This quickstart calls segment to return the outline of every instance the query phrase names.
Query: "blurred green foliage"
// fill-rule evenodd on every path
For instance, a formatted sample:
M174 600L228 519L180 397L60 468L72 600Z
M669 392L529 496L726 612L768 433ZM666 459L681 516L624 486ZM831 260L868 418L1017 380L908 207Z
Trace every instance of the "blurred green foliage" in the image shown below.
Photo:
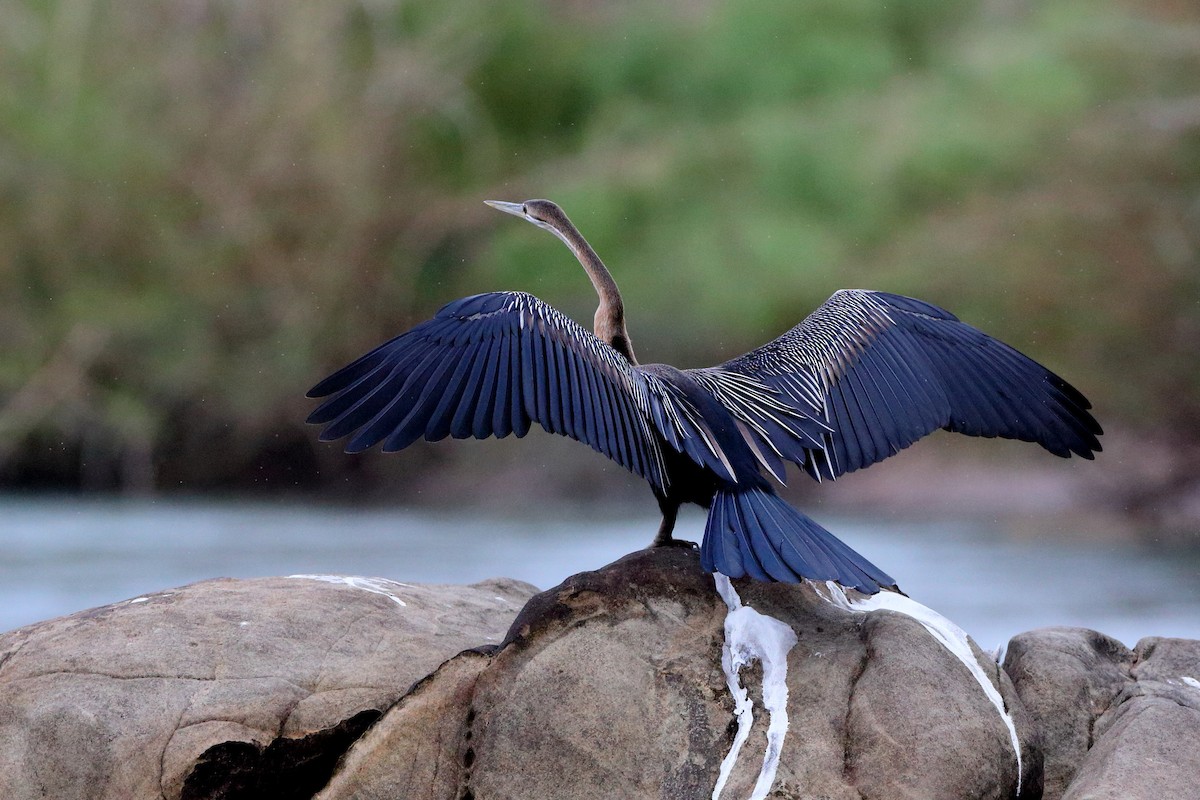
M150 5L108 0L12 0L0 11L0 479L72 481L88 463L95 483L193 485L239 480L280 442L310 442L303 391L331 368L463 294L502 288L524 288L588 321L595 298L582 274L556 240L487 209L480 200L548 196L562 204L611 266L627 297L631 331L643 359L698 365L729 357L789 328L838 287L863 286L912 294L941 304L1046 361L1093 397L1105 422L1200 434L1200 13L1185 4L998 0L793 0L675 0L659 5L447 0L174 0Z

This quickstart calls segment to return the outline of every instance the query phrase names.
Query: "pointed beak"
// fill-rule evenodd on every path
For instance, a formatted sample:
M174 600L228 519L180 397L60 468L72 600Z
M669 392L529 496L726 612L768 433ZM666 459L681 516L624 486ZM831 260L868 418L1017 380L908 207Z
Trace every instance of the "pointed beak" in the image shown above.
M485 200L484 202L489 206L512 215L524 218L525 214L523 204L500 201Z

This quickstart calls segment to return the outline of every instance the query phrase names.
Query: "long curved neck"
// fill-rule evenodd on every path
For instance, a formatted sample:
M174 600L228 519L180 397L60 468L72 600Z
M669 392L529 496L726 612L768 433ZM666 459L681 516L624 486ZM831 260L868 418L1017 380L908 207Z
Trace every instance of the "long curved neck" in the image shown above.
M625 357L632 365L637 363L625 323L623 302L617 284L599 257L574 226L563 216L562 231L556 231L575 255L589 277L598 295L599 304L594 317L594 331L597 337L611 346Z

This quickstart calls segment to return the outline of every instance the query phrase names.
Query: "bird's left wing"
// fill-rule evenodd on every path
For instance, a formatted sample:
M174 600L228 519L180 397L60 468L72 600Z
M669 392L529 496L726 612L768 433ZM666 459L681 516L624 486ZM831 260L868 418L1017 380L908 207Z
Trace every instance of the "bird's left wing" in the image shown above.
M841 290L794 328L766 345L712 369L749 376L776 390L779 399L812 414L827 425L823 447L807 447L804 459L783 453L815 477L840 475L866 466L894 454L938 428L975 436L1011 438L1034 442L1062 457L1073 453L1088 459L1101 448L1097 438L1102 432L1085 397L1063 379L1015 349L969 325L937 306L907 297L869 290Z
M432 442L444 438L525 436L534 421L549 431L582 441L661 489L666 480L658 431L665 433L668 444L691 439L688 421L696 416L683 399L652 374L643 371L565 315L533 296L522 292L494 292L460 299L444 306L434 318L385 343L318 383L308 395L327 398L310 416L307 422L326 425L320 437L324 442L350 435L347 452L360 452L382 441L384 451L398 451L422 437ZM722 470L723 457L716 448L692 446L692 457Z

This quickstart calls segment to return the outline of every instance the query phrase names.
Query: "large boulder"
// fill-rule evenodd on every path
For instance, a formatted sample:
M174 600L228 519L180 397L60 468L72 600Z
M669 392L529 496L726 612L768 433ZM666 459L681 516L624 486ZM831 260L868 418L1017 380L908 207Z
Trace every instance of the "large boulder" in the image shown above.
M686 798L711 796L734 740L734 704L721 663L727 607L693 553L676 549L637 552L599 571L579 574L530 600L495 655L466 654L448 663L395 707L350 751L321 800L384 798ZM1015 796L1016 761L1006 726L971 674L915 620L886 610L855 615L830 603L813 587L737 582L743 603L792 627L796 641L786 657L788 727L773 784L778 796L959 798ZM723 797L748 797L758 779L767 748L768 715L762 711L762 671L755 667L742 676L757 706L753 726L725 786ZM1027 737L1032 730L1005 675L978 650L974 656L1015 711L1018 729ZM1027 787L1039 767L1036 750L1026 750Z
M414 586L375 579L301 576L290 578L206 581L22 628L0 637L0 796L10 800L52 797L58 800L205 797L309 797L326 782L340 754L416 683L462 649L500 641L515 614L536 589L512 580L488 581L470 586Z

